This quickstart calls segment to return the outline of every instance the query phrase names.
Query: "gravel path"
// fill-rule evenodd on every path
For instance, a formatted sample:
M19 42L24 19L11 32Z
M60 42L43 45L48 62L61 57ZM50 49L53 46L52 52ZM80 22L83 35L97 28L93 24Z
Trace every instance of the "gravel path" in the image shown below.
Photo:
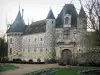
M51 68L62 67L64 66L60 66L57 64L12 64L20 67L19 69L11 70L3 72L0 72L0 75L20 75L30 72L37 70L47 68Z

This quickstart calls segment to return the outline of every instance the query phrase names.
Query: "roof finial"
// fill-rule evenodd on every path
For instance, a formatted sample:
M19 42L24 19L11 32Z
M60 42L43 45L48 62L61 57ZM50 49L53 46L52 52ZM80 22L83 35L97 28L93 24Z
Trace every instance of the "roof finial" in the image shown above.
M66 5L66 0L65 3Z
M46 19L55 19L52 9L50 8L49 12Z
M7 11L6 14L6 21L7 31L8 29L8 24L7 15Z
M20 9L20 3L19 5L19 11Z
M79 0L81 7L83 6L81 0Z
M28 20L28 26L30 24L29 21L29 17Z
M73 0L71 0L70 3L71 5L73 1Z
M51 4L50 6L50 11L51 9Z

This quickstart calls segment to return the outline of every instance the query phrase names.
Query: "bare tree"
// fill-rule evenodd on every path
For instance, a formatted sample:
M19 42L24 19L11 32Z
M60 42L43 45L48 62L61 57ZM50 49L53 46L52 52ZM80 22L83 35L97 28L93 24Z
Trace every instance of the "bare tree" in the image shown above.
M86 37L89 42L88 42L90 46L90 42L92 47L93 45L97 46L100 46L100 0L79 0L80 2L80 4L83 8L84 6L85 11L87 15L87 28L90 30L94 30L94 33L93 31L91 35L89 35L87 33Z
M87 25L89 29L93 29L94 30L99 34L100 34L100 0L83 0L85 1L79 0L81 5L81 6L85 8L87 12L85 13L87 13L88 25ZM83 4L84 4L84 5L83 6Z

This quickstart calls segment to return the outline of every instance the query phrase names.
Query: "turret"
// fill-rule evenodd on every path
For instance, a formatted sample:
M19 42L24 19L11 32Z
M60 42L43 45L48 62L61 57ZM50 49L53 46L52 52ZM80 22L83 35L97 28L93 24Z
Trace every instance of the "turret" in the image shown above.
M18 13L16 17L16 18L7 31L8 43L8 56L10 60L17 59L15 58L20 58L20 54L22 50L22 37L21 37L25 29L25 24L22 16L21 15L20 8L18 12Z
M48 54L49 57L48 58L50 59L54 57L53 53L54 55L54 45L55 35L54 37L55 33L55 28L54 30L55 26L55 19L54 15L52 11L52 9L50 9L46 19L46 36L45 43L46 41L45 45L46 43L46 47L48 47L48 49L50 52L49 56Z
M83 8L84 7L81 7L78 17L78 28L86 29L87 31L87 19L86 14Z
M85 51L84 48L86 47L86 43L84 42L87 40L85 40L87 32L87 19L86 14L83 8L84 7L81 7L78 17L78 34L77 32L78 36L77 41L78 42L77 47L78 52L84 52Z

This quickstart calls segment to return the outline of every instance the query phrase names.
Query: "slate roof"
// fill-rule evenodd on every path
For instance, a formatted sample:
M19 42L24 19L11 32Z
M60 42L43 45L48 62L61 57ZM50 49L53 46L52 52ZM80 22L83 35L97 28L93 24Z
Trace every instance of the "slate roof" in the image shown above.
M82 6L81 9L79 13L79 17L83 17L81 18L86 17L86 14Z
M52 9L50 8L49 12L46 19L55 19Z
M7 31L7 33L12 32L24 32L25 28L25 24L23 18L22 18L20 10L19 11L16 17L16 18L13 23L12 23L10 27Z
M65 4L65 5L58 16L56 20L56 26L54 27L59 28L63 27L64 23L64 15L66 14L70 14L72 16L71 19L71 26L73 27L77 27L77 13L75 8L73 4Z
M34 22L30 25L25 25L24 21L21 15L20 10L19 11L14 22L12 23L10 27L7 31L7 33L12 32L24 32L24 35L30 34L41 33L46 31L46 20L43 20ZM67 15L67 13L72 15L71 20L71 25L74 27L78 26L77 25L77 13L75 8L73 4L65 4L65 5L58 16L56 20L56 28L64 27L63 26L64 22L64 18L63 18L66 13ZM46 19L55 19L54 15L52 11L52 10L51 8L48 14ZM64 12L65 10L65 14Z
M27 27L24 33L24 35L27 34L33 34L38 33L42 33L46 31L46 20L40 20L42 21L37 21L32 23L32 24Z

